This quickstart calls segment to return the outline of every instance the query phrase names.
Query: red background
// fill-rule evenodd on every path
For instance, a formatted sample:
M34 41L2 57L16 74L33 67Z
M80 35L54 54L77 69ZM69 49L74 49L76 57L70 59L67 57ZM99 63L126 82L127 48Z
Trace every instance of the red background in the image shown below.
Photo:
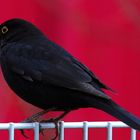
M140 109L139 111L140 104L139 100L140 96L140 57L140 2L137 0L110 0L106 1L102 0L72 0L68 1L62 0L26 0L22 1L16 0L7 0L1 1L0 12L0 23L1 23L8 19L17 17L26 19L32 22L38 27L52 40L63 47L82 62L88 66L102 81L115 90L117 94L108 93L116 102L140 118ZM9 88L3 78L2 73L0 76L0 122L18 122L28 117L39 110L25 102L15 95ZM116 119L99 110L93 109L79 109L81 110L74 111L65 117L64 121L85 121L83 120L92 121L115 120ZM129 129L123 130L114 129L114 140L120 140L129 139ZM90 139L99 140L99 139L106 140L106 130L96 130L90 130ZM82 132L81 130L66 130L66 140L80 140ZM8 136L6 131L0 131L0 139L7 140ZM25 140L17 130L15 139ZM32 132L27 132L31 140ZM50 129L47 133L51 133ZM44 139L47 137L45 133ZM140 139L140 134L137 135ZM43 139L42 135L40 139Z

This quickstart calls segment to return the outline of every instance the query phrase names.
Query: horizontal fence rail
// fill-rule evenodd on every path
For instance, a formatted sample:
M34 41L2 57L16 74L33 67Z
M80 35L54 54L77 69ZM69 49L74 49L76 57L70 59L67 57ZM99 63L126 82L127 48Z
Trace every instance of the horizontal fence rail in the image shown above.
M83 129L83 140L88 140L88 129L91 128L106 128L107 130L107 140L113 140L113 137L112 132L113 128L127 128L130 126L128 126L122 122L118 121L100 122L86 122L88 121L80 122L65 122L61 121L59 124L60 132L60 140L64 140L64 130L68 128L79 128ZM33 129L34 131L34 140L39 140L39 129L51 129L55 128L55 124L51 123L41 123L35 122L33 123L0 123L0 130L8 130L9 132L9 140L14 140L14 130L17 129ZM131 135L130 140L136 140L136 130L130 128L131 130Z

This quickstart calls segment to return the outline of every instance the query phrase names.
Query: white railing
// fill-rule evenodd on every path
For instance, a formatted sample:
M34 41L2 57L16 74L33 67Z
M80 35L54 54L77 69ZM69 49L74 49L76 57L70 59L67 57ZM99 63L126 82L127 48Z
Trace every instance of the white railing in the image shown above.
M59 124L60 132L60 140L64 140L64 134L65 129L70 128L79 128L83 129L83 140L88 140L88 128L106 128L107 130L107 140L113 140L113 136L112 132L113 128L128 128L129 126L119 121L100 122L86 122L88 121L80 122L65 122L61 121ZM5 130L5 129L9 131L9 140L14 140L14 130L17 129L34 129L34 140L39 140L39 129L41 125L41 129L47 128L45 129L51 128L55 128L55 125L52 123L41 123L40 126L38 122L34 122L36 123L0 123L0 130ZM136 130L130 128L131 130L131 135L130 140L136 140Z

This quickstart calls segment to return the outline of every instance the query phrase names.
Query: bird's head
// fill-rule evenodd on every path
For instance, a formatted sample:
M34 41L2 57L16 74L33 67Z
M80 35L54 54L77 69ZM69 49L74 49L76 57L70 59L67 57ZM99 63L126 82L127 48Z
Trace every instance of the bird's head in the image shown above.
M26 39L26 41L39 36L43 36L43 35L34 25L27 21L20 19L13 19L9 20L1 24L0 25L0 47L3 47L5 44L10 43L22 41L24 42Z

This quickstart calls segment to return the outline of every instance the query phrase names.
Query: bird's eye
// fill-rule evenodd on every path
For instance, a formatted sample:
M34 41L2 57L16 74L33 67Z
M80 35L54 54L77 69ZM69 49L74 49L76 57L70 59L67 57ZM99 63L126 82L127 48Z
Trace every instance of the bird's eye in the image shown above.
M3 26L1 30L2 33L4 34L8 32L8 28L5 26Z

